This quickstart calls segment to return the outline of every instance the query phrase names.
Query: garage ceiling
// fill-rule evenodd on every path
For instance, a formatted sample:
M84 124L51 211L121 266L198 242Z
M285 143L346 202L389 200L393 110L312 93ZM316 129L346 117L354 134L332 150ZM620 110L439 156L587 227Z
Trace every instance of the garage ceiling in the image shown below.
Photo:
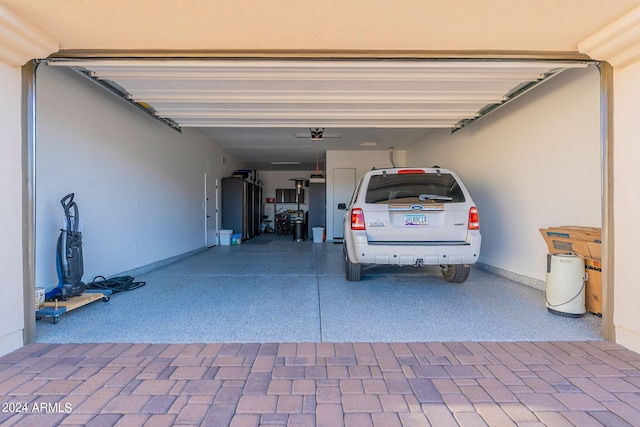
M251 168L262 170L322 170L326 150L387 150L391 147L402 149L415 144L435 128L459 129L566 69L587 67L584 61L510 60L325 60L139 59L70 60L54 59L49 65L69 67L92 78L175 128L196 128L237 157L248 162ZM322 141L311 141L310 129L324 130ZM301 162L284 166L281 162Z

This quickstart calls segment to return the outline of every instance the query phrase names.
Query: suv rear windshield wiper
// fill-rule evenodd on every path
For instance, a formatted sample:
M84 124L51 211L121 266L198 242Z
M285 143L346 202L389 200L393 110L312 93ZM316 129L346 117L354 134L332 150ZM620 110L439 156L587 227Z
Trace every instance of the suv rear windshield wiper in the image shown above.
M421 201L432 200L451 201L454 199L451 197L438 195L430 194L420 194L419 196L419 200Z

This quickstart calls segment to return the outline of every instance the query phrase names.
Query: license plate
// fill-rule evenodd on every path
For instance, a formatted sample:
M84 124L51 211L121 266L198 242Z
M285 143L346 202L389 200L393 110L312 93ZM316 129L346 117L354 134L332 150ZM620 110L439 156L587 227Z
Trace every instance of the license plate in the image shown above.
M407 225L427 225L428 223L428 218L426 215L420 214L418 215L405 215L404 218L404 224Z

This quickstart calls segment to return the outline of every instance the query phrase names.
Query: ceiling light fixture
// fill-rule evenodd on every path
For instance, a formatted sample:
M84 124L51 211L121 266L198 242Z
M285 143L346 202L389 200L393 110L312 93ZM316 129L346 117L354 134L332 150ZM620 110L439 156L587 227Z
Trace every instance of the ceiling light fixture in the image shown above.
M305 138L305 139L309 138L313 141L321 141L327 138L341 138L343 134L328 134L324 132L326 128L320 127L314 128L309 128L309 133L301 133L295 134L296 138Z
M301 163L298 161L271 161L270 164L273 165L298 165Z

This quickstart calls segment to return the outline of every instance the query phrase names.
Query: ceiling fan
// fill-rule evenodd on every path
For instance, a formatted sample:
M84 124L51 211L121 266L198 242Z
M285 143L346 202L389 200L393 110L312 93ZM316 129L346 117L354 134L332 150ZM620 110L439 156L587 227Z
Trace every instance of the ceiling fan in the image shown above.
M317 127L315 128L309 128L309 134L296 134L296 138L308 138L314 141L318 141L322 140L326 138L340 138L343 136L340 134L324 134L324 127Z

